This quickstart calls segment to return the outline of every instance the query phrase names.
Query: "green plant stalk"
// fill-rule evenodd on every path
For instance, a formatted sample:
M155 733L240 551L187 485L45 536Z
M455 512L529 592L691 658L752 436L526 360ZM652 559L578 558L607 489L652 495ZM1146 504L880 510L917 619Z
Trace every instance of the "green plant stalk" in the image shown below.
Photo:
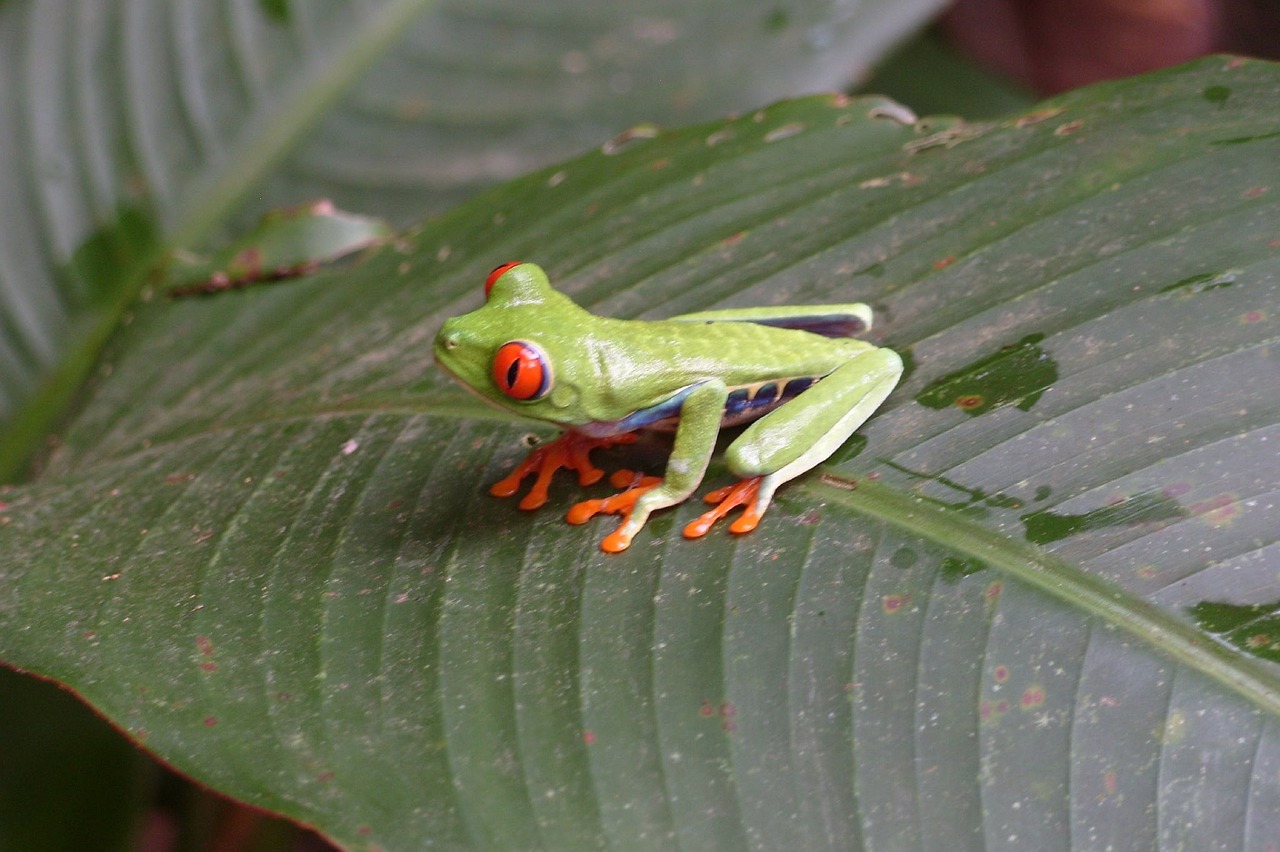
M1187 622L1180 621L1147 600L1031 545L1002 536L937 505L872 480L825 474L805 484L818 497L903 529L989 564L1004 573L1130 633L1169 658L1220 683L1276 718L1280 718L1280 678L1266 665L1226 645L1213 641Z
M13 483L21 480L41 446L68 413L76 395L87 379L98 360L102 350L114 334L128 306L132 304L145 278L140 269L160 261L160 251L152 251L110 305L82 314L77 325L84 331L73 335L73 342L53 372L41 386L0 430L0 484Z
M389 5L374 26L366 28L348 45L342 57L328 66L327 72L309 81L305 91L284 99L291 107L270 115L264 126L249 128L225 160L232 166L210 175L187 190L178 205L180 212L165 241L170 246L190 247L199 245L265 174L291 151L297 142L385 51L386 45L402 37L412 21L436 4L437 0L404 0ZM149 272L164 259L165 249L157 248L143 254L136 266L125 274L115 297L105 307L90 311L76 324L81 330L51 375L0 431L0 484L20 481L45 440L69 412L75 397L98 362L100 354L149 279Z

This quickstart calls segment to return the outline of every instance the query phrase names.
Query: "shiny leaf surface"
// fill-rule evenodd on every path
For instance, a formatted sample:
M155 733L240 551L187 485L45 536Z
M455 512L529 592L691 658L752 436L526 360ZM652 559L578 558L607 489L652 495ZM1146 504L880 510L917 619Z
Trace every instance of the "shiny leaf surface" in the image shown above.
M809 98L595 152L494 189L346 269L206 299L138 304L39 480L0 494L0 649L8 661L65 681L164 759L216 788L311 824L352 848L658 846L738 848L1066 846L1260 847L1280 833L1280 675L1273 662L1227 636L1222 606L1274 608L1280 552L1274 520L1280 481L1280 372L1277 368L1280 150L1277 65L1216 58L1166 72L1071 93L1004 123L922 122L888 101ZM865 444L785 489L756 533L686 542L678 533L699 507L666 511L619 557L595 550L603 526L567 527L557 515L581 490L561 480L547 509L528 515L484 492L523 455L526 427L484 407L431 365L430 342L442 319L478 304L487 270L515 256L541 262L564 291L602 314L659 316L715 306L869 300L878 311L871 338L907 353L913 371L864 431ZM1000 370L1029 383L1001 391Z

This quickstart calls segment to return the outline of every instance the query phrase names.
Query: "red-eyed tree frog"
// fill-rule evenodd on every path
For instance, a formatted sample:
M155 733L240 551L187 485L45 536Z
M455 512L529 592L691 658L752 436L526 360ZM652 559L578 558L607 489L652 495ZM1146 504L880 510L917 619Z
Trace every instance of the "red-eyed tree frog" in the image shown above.
M897 353L848 336L871 327L871 310L864 304L712 310L655 321L624 320L594 316L552 288L544 271L533 263L509 262L494 269L485 283L486 301L478 310L447 320L433 343L436 360L465 386L499 408L564 429L559 439L535 448L521 465L489 490L497 496L514 496L525 477L536 472L535 484L518 505L525 510L544 505L552 475L561 467L576 471L583 486L597 482L604 474L587 457L593 448L634 441L638 429L674 430L674 445L663 477L639 476L623 470L610 479L622 493L573 505L566 520L582 524L597 513L622 514L623 523L600 543L607 553L625 550L652 512L685 501L701 483L721 428L751 423L726 449L726 464L743 481L706 496L716 506L685 527L684 536L698 538L736 506L746 508L729 529L738 533L754 530L778 486L804 473L831 455L882 403L902 376L902 362Z

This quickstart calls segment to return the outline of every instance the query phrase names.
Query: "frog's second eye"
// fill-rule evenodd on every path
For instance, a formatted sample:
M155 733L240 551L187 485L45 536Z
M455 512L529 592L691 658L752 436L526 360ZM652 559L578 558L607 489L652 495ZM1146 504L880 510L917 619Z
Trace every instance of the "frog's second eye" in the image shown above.
M511 269L522 264L522 261L511 261L503 264L493 269L489 274L486 280L484 290L486 299L488 298L495 283L501 276Z
M495 354L492 372L494 381L502 391L513 399L526 401L539 399L547 393L551 386L551 368L546 358L540 350L531 344L520 341L512 341L502 345Z

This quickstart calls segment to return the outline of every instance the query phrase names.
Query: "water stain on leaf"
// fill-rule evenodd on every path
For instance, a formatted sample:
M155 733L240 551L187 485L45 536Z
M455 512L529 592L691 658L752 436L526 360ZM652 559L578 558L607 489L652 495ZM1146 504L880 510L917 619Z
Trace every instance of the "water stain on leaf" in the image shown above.
M895 567L902 569L908 569L915 565L918 560L918 556L915 550L907 547L899 547L892 555L889 562Z
M1204 601L1188 608L1188 612L1205 631L1215 635L1248 654L1275 662L1280 662L1280 599L1268 603L1247 605L1210 601Z
M1052 543L1078 534L1108 527L1129 526L1177 519L1187 517L1189 512L1176 501L1160 493L1142 493L1110 505L1079 514L1062 514L1046 510L1038 511L1021 516L1027 540L1036 544Z
M949 583L953 583L986 569L990 566L982 560L971 557L960 557L948 556L943 559L940 568L942 578Z
M955 406L971 416L976 416L1011 402L1023 411L1029 410L1059 377L1057 363L1039 344L1045 335L1036 333L1029 335L971 364L934 381L924 388L915 400L928 408L939 409Z
M1159 292L1164 293L1176 291L1185 291L1190 294L1196 294L1222 288L1229 287L1235 283L1242 270L1234 270L1212 273L1203 273L1187 277L1163 288Z
M1024 500L999 492L988 492L979 488L968 487L944 475L935 475L913 470L905 466L890 460L884 460L885 464L917 480L932 482L959 493L961 499L952 501L922 495L921 499L939 506L957 510L971 517L982 518L989 516L991 508L1020 510L1025 504Z
M772 11L764 17L763 26L766 31L771 32L780 32L784 30L789 26L790 20L788 12L784 9L779 8Z
M267 18L275 24L288 24L290 17L289 0L259 0L259 6Z
M1222 107L1231 96L1231 91L1229 87L1218 85L1214 85L1205 88L1201 93L1205 100L1217 106Z

